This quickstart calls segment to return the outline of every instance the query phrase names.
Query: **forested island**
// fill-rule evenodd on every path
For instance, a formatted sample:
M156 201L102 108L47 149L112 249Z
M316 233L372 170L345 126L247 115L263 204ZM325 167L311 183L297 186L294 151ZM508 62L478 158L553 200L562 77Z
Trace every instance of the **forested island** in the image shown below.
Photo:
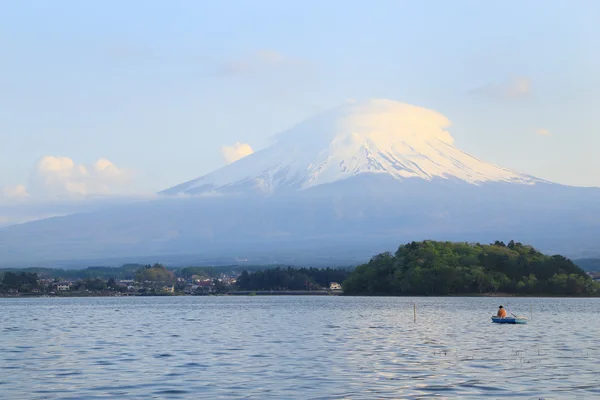
M570 260L560 255L547 256L541 253L531 246L512 241L507 244L499 241L489 245L433 241L404 243L395 253L382 253L372 258L368 263L358 266L343 283L344 294L353 295L447 295L497 293L531 295L600 296L600 283L594 281L580 268Z
M160 264L149 265L129 264L118 268L92 267L80 270L37 268L0 270L0 295L49 295L70 296L93 295L193 295L253 293L375 295L508 295L600 296L600 284L570 260L560 255L546 255L527 245L512 241L507 244L498 241L490 245L432 241L422 241L402 244L394 254L387 252L375 256L367 263L354 268L345 267L323 268L280 266L167 267Z

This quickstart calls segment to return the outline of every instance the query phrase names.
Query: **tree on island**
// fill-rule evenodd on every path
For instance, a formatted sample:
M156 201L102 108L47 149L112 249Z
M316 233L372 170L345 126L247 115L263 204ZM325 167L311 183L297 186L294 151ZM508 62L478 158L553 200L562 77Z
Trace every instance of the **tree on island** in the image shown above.
M135 276L135 280L139 282L143 282L147 281L160 283L171 284L175 281L175 276L173 272L169 270L164 266L160 264L155 264L151 266L147 265L142 268L138 270Z
M578 267L568 259L560 255L548 256L541 253L530 246L511 240L507 245L500 240L490 245L431 241L413 242L401 245L395 254L383 253L372 258L368 263L357 267L343 283L344 294L383 295L444 295L495 292L530 294L591 295L600 294L600 288Z

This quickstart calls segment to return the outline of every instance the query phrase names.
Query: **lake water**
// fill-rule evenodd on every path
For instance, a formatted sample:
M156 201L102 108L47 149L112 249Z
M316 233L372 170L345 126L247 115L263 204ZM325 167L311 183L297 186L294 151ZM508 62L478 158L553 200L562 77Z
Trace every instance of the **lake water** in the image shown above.
M0 398L14 399L161 398L349 399L448 398L591 399L600 398L600 299L397 298L319 297L228 297L69 298L0 299ZM490 317L500 304L515 314L529 316L531 306L534 318L526 325L501 325L491 323ZM417 304L417 322L413 322L413 303Z

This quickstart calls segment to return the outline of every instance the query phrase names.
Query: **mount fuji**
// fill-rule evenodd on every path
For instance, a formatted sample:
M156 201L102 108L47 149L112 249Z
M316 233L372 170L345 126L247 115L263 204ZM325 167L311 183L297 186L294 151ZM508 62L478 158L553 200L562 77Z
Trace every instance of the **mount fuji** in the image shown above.
M234 263L237 258L248 259L249 263L279 262L336 264L361 262L378 252L392 250L405 241L428 239L489 242L499 239L527 242L546 252L576 257L600 254L600 189L563 186L482 161L460 150L447 130L450 124L447 118L432 110L387 100L367 100L344 105L311 118L276 136L272 145L203 176L162 191L158 199L96 211L42 220L0 229L0 254L5 262L46 262L53 260L85 260L106 263L109 258L115 263L147 259L166 262L185 257L186 262L215 262Z
M376 100L358 102L340 107L308 120L279 135L275 144L212 173L166 190L163 194L199 194L213 192L231 193L252 191L270 194L292 190L302 190L336 182L363 174L375 174L384 175L400 181L412 178L419 178L430 181L436 178L450 179L454 178L467 183L478 184L489 182L502 182L531 185L542 180L481 161L454 147L451 135L445 129L450 123L444 116L432 110L387 100Z

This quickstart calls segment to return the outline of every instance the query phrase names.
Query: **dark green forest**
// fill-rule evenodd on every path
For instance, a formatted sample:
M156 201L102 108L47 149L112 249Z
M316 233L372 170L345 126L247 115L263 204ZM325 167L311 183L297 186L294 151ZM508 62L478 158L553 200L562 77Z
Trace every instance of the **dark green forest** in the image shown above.
M6 273L10 272L19 273L25 272L37 274L39 278L61 279L66 280L95 279L102 279L106 280L110 278L119 279L135 279L139 270L149 266L141 264L126 264L120 267L109 267L99 266L89 267L82 269L67 269L38 267L22 268L4 268L0 269L0 279ZM165 267L178 277L189 278L195 275L202 277L211 278L217 277L221 274L225 274L229 275L241 272L243 270L254 271L263 269L268 267L259 265L243 266L232 265L228 266L215 266L199 267L195 266L185 267Z
M329 286L331 282L336 282L340 283L346 279L350 274L350 270L341 268L336 269L328 268L323 269L315 268L279 268L268 269L251 273L245 270L237 279L236 286L241 290L312 290L330 287Z
M511 241L507 244L499 241L489 245L432 241L406 243L400 246L395 254L387 252L373 257L368 263L358 266L343 284L344 294L365 295L446 295L495 293L571 295L578 296L590 296L600 294L600 285L596 283L580 268L570 260L560 255L547 256L532 247Z
M134 279L136 272L144 265L136 264L127 264L120 267L88 267L84 269L71 269L49 268L38 267L22 268L10 268L0 269L0 276L6 273L12 272L17 273L35 273L41 278L72 280L85 279L106 279L110 278L121 279Z
M0 280L0 291L3 289L18 289L23 290L30 291L38 287L38 277L37 273L27 272L10 272L10 271L3 274Z

